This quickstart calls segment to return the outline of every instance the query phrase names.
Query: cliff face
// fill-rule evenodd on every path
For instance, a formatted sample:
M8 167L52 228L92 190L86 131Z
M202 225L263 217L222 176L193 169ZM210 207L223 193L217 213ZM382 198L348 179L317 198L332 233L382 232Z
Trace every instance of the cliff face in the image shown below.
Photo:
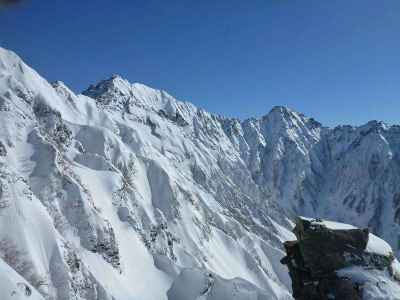
M268 198L263 187L254 182L249 171L222 128L222 119L188 103L181 102L164 92L139 84L132 84L116 75L91 87L82 95L76 95L61 82L50 84L13 53L0 48L0 268L9 272L0 276L0 300L25 299L24 285L30 287L32 299L61 300L151 300L239 299L291 299L289 275L279 261L283 254L281 243L291 223L276 203ZM192 288L188 295L186 288L189 284Z
M350 300L373 299L400 299L400 270L398 261L394 257L390 246L380 239L369 233L368 229L360 229L344 224L316 219L299 218L293 231L297 237L297 241L288 241L284 243L287 255L280 261L288 266L292 281L293 297L299 300L316 300L333 299Z
M383 237L397 250L400 227L400 127L371 122L361 127L341 126L331 130L312 119L285 107L275 107L266 116L242 121L213 115L189 103L179 101L165 92L115 76L91 86L82 94L76 94L61 82L49 83L10 51L0 48L0 267L5 273L0 272L0 290L12 291L6 295L0 294L1 300L23 298L27 286L33 299L70 300L129 300L260 299L292 299L288 271L278 262L284 255L282 242L295 237L290 231L294 215L323 216L368 228ZM354 241L361 250L367 233L359 232ZM193 293L186 293L189 283Z
M400 126L389 126L381 122L373 121L361 126L339 126L333 129L325 127L314 120L285 107L276 107L264 117L235 123L226 121L224 129L250 171L254 181L265 188L269 195L288 211L308 217L320 217L352 224L361 228L369 228L371 232L381 237L391 245L398 256L399 246L400 218L400 138Z

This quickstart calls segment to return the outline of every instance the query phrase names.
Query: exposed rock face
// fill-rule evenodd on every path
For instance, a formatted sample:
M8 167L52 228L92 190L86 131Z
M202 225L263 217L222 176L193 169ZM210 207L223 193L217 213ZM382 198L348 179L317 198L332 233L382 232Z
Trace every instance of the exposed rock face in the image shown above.
M297 241L289 241L284 243L287 256L280 261L288 266L292 281L293 297L298 300L329 299L353 300L370 299L364 297L363 289L372 283L368 281L360 282L356 276L340 276L341 271L353 267L359 267L360 276L364 270L386 272L389 280L398 281L397 274L397 263L391 251L384 243L369 233L368 229L358 229L343 224L303 218L299 218L293 231L297 237ZM400 282L397 282L398 288L400 290ZM399 299L390 297L384 299Z
M389 126L381 122L373 121L361 126L338 126L332 129L323 126L314 120L285 107L277 107L260 119L249 119L242 122L238 120L223 120L223 128L251 172L252 178L261 185L288 211L292 211L296 214L312 217L317 216L352 224L361 228L368 228L374 233L390 243L397 255L399 250L400 214L400 201L397 200L400 193L400 154L399 150L400 126Z

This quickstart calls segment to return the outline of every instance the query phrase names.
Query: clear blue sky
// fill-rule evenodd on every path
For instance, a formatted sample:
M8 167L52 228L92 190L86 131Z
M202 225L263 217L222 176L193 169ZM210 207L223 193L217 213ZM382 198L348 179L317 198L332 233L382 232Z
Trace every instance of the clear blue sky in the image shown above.
M330 126L341 123L360 124L372 119L379 119L391 123L400 123L400 0L254 0L250 1L222 0L184 0L178 1L152 0L140 1L70 0L29 0L17 7L0 11L0 45L15 51L48 80L60 79L76 91L81 91L89 85L114 73L120 74L133 82L141 82L154 87L164 89L179 99L186 100L215 113L243 118L263 115L275 105L287 105Z

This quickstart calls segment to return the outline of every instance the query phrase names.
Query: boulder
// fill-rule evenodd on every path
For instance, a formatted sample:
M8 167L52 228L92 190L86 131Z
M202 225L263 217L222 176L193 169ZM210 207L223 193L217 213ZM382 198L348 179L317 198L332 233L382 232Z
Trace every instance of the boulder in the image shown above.
M321 222L299 218L294 231L298 240L298 245L302 260L313 276L318 276L318 274L325 274L347 266L353 264L355 260L360 260L368 242L369 234L369 229L332 229L328 228Z
M287 256L280 261L288 267L290 276L292 280L293 298L300 300L322 300L327 299L358 300L362 300L362 285L358 282L345 277L341 277L337 275L337 271L354 266L364 267L369 269L386 270L390 272L392 263L395 258L389 253L385 254L373 253L366 251L370 236L368 229L360 229L347 225L338 223L323 221L318 219L298 218L296 225L293 231L297 237L297 241L288 241L284 243Z

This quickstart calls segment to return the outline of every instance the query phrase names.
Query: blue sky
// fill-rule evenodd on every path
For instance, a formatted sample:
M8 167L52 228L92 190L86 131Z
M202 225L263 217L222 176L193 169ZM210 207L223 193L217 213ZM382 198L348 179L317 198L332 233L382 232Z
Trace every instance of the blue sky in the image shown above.
M49 80L61 79L75 91L81 91L91 84L117 73L133 82L141 82L154 87L164 89L179 99L186 100L215 113L242 118L264 115L275 105L286 105L315 118L330 127L340 123L360 124L376 118L391 123L400 123L400 0L340 0L332 1L310 0L263 0L243 1L229 0L211 1L184 0L178 1L152 0L140 1L70 0L29 0L16 7L0 10L0 45L15 51L29 64Z

